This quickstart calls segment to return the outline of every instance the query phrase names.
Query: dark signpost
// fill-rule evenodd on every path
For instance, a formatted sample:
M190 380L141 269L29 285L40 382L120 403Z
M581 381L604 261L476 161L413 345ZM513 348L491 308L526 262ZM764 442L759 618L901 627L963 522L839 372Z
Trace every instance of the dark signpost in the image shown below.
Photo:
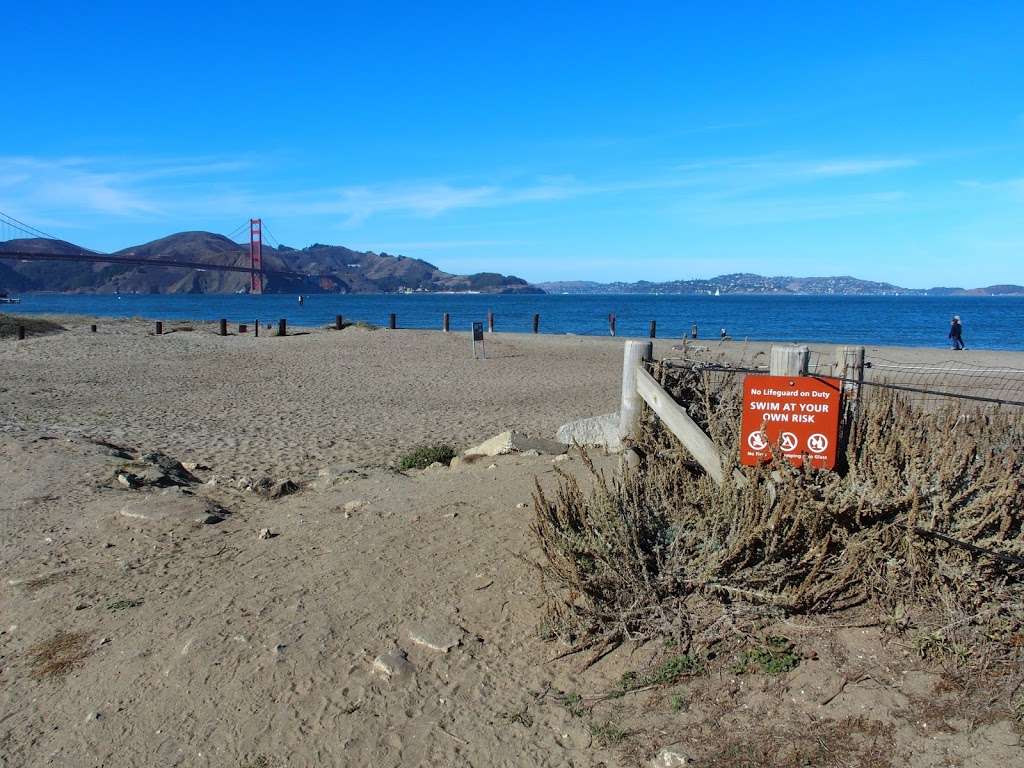
M486 359L486 353L484 343L484 337L483 322L473 322L472 327L472 337L474 358L481 356ZM477 347L478 341L480 345L480 353L478 356Z

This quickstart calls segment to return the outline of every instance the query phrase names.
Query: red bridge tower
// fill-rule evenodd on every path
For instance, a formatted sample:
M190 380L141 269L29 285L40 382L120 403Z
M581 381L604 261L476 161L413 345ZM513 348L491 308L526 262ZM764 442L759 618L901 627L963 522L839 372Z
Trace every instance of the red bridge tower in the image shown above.
M261 219L250 219L250 257L252 270L250 292L252 294L263 294L263 281L261 255L262 241L262 226Z

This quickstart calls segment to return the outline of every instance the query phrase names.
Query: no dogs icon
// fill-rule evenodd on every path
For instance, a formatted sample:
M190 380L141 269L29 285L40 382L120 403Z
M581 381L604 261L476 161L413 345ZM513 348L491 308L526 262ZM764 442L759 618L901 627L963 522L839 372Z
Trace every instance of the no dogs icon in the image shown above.
M820 433L816 433L809 436L807 440L807 446L809 451L815 454L820 454L827 450L829 443L828 438L824 435Z

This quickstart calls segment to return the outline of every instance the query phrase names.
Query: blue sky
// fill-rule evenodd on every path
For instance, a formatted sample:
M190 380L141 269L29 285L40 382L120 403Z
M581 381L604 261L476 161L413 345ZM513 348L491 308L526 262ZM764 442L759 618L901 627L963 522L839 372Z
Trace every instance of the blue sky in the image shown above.
M275 238L293 247L322 242L424 258L450 271L503 271L531 279L660 280L711 276L732 271L801 275L848 274L912 286L1024 283L1024 3L434 3L238 4L184 1L160 9L125 3L16 3L6 9L0 133L0 210L94 249L115 249L190 228L228 233L251 217L261 216Z

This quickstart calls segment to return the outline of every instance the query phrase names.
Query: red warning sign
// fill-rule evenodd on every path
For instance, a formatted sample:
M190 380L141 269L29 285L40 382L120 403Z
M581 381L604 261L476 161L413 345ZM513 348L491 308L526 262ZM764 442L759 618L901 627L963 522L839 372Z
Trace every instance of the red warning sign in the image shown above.
M799 465L807 455L813 466L829 469L835 468L841 405L841 382L837 379L822 377L795 377L755 375L746 377L744 384L744 400L740 452L741 464L754 465L770 458L773 445L791 462Z

